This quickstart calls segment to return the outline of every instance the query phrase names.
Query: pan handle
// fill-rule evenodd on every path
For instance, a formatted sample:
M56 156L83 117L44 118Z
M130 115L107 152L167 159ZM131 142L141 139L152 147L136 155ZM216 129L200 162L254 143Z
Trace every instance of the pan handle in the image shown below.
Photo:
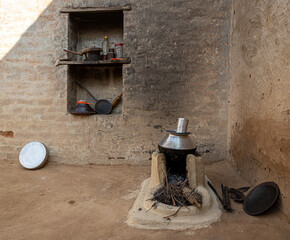
M83 56L82 55L82 53L80 53L70 50L63 49L63 51L77 55Z
M112 103L112 108L113 108L118 105L118 104L121 99L123 93L122 93L114 99Z
M97 103L98 101L93 95L82 83L77 80L75 80L77 84L81 86L85 91L86 89L86 91Z

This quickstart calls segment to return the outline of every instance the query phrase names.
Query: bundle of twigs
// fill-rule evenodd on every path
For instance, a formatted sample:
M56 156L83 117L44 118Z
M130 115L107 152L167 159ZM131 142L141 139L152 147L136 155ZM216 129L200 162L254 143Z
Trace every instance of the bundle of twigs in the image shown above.
M168 183L168 181L166 181L165 185L164 185L160 188L157 191L154 195L153 200L169 205L178 206L184 205L185 206L191 205L186 199L184 195L182 189L186 186L187 180L183 180L185 181L179 181L172 184Z
M157 206L157 202L160 202L168 205L179 206L178 210L173 214L165 217L163 217L169 219L169 217L176 215L182 207L186 207L190 205L194 205L198 207L199 208L201 208L202 200L200 195L192 190L188 188L187 179L169 183L168 179L166 176L166 180L164 185L156 191L153 198L148 200L152 200L155 201L152 206L156 208Z

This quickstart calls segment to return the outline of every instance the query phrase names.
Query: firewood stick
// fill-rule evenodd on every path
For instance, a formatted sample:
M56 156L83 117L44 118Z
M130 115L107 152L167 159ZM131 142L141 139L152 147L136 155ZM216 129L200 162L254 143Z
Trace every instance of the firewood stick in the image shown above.
M181 206L182 204L179 200L175 198L176 202L177 201ZM187 207L185 208L189 209L188 206L184 205L182 206Z
M170 219L170 217L174 216L178 213L182 206L183 205L181 205L176 212L170 215L164 217L162 218Z
M152 200L164 193L164 190L161 191L161 192L157 194L153 197L149 199L145 200L147 201Z
M173 195L171 193L171 197L173 205L173 206L177 206L176 205Z
M156 208L158 203L156 202L154 202L150 208L146 211L146 213L152 209L152 207Z
M183 208L183 206L187 200L187 197L189 197L192 193L194 190L194 188L188 195L185 200L183 201L181 206L180 206L176 212L170 215L163 217L164 218L168 219L169 218L176 215L180 210L182 206Z

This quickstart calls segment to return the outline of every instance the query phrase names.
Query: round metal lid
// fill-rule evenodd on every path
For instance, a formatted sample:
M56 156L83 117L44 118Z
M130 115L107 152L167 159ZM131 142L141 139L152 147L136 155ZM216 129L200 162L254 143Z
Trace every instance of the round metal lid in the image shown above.
M183 150L191 150L196 149L196 146L188 135L189 134L181 134L177 133L179 134L169 134L164 137L159 144L160 147L168 149Z
M257 215L262 213L269 209L276 201L279 195L279 188L277 184L273 182L265 182L261 184L260 184L250 191L245 200L243 206L244 211L248 214L251 215Z
M48 157L48 155L46 147L42 143L38 142L30 142L23 147L20 153L19 158L20 163L24 168L29 169L35 169L39 168L44 165Z

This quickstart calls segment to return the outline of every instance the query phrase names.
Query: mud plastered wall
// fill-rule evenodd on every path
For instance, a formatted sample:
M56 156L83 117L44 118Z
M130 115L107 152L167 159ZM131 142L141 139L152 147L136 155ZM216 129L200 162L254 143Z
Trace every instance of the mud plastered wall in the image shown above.
M263 1L233 1L233 12L231 40L231 84L229 114L230 151L241 173L254 185L266 181L274 181L280 186L283 213L290 214L290 187L289 183L290 177L290 90L290 71L289 67L290 51L290 27L289 22L290 16L289 1L275 1L265 0Z
M48 147L51 161L84 164L90 163L103 164L149 164L152 151L156 150L159 142L165 135L164 129L175 129L177 117L185 117L191 119L189 128L200 152L209 160L218 160L226 157L227 125L227 103L229 83L229 44L231 1L227 0L217 1L160 1L132 1L90 1L32 0L28 2L24 0L10 1L1 0L0 29L1 52L0 75L0 132L0 159L16 161L21 148L30 141L41 141ZM70 115L67 111L67 66L54 67L57 59L66 56L62 49L67 47L68 16L59 12L62 7L89 7L119 5L131 4L132 10L124 13L124 54L132 59L131 65L123 66L123 90L122 115L94 116L86 117Z

